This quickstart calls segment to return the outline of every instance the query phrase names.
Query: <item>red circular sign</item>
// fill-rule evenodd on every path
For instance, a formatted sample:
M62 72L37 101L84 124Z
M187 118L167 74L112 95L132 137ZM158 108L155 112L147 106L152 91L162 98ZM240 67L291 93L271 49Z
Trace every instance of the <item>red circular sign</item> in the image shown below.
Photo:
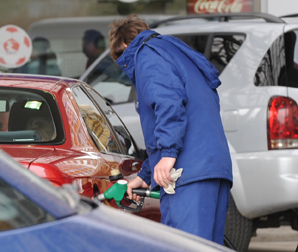
M0 28L0 65L7 68L16 68L21 66L25 64L30 58L32 51L32 45L31 40L27 33L21 28L13 25L7 25Z

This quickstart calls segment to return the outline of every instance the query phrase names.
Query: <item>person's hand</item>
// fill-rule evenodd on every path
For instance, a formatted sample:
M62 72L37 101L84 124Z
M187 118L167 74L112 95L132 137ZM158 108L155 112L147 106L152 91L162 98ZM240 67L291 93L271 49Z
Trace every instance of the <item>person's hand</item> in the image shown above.
M130 181L129 182L127 185L127 190L128 198L132 200L140 201L141 197L136 195L132 193L132 189L138 188L140 187L147 188L149 187L141 178L137 176L137 177Z
M163 186L161 187L167 188L168 186L168 184L166 183L172 184L173 180L171 177L170 172L171 169L173 168L176 161L176 158L168 157L163 157L157 164L154 169L154 179L158 185Z

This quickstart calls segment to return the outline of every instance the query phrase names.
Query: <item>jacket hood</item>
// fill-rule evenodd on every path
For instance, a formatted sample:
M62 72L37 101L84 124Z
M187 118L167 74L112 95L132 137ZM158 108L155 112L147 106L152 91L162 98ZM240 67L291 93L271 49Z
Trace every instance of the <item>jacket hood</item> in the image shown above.
M131 42L127 48L123 53L118 59L116 62L125 72L130 79L135 85L135 75L134 77L135 64L134 60L135 54L143 44L142 42L151 35L157 32L155 32L151 30L145 30L136 36L134 40Z
M166 40L176 46L183 53L195 64L205 77L206 81L211 88L215 89L222 83L218 78L219 73L215 66L206 59L204 55L196 51L195 51L182 41L172 36L162 35L158 34L157 38ZM135 60L134 60L136 53L146 42L144 42L148 37L156 32L152 30L145 30L136 36L136 37L130 44L116 62L125 72L135 85Z

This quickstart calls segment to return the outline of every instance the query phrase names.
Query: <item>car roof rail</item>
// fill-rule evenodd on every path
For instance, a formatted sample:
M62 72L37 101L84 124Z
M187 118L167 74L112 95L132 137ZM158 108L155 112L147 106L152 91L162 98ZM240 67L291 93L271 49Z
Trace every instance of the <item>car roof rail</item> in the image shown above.
M286 23L282 19L276 16L267 13L249 12L244 12L240 13L223 13L203 14L195 14L184 16L179 16L155 22L150 25L150 28L155 28L161 25L169 22L182 20L193 19L208 19L217 20L222 22L226 22L232 19L242 19L257 18L261 18L265 20L266 22L275 23Z
M298 17L298 13L294 14L292 14L280 16L279 18L285 18Z

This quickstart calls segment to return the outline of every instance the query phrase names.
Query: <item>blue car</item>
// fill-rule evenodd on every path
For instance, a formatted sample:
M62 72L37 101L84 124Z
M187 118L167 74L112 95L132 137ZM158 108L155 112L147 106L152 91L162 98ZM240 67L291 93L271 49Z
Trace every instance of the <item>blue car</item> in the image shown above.
M50 182L39 177L24 168L7 154L0 150L0 252L51 252L60 252L119 251L123 252L128 251L160 251L202 251L206 252L233 251L227 248L189 234L143 218L107 206L99 202L80 196L76 191L74 185L67 184L60 188L52 186Z

